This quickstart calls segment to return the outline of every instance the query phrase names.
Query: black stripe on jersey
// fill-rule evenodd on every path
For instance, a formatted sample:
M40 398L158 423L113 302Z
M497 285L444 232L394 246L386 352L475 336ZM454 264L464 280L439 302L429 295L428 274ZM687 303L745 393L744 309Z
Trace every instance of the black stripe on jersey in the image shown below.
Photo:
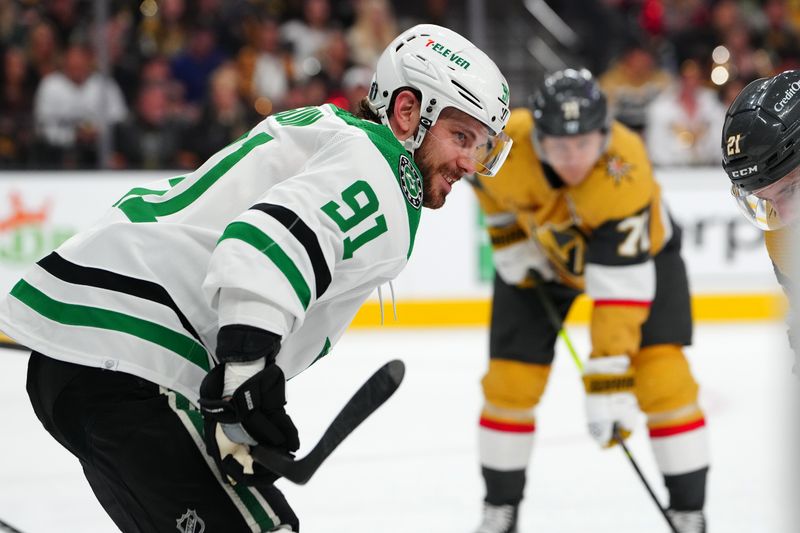
M311 263L314 272L316 296L317 300L326 291L331 282L331 275L315 233L305 224L301 218L288 208L275 204L262 203L254 205L251 209L261 211L277 220L286 227L305 249Z
M109 290L141 298L166 306L174 312L185 329L189 333L202 345L204 344L192 325L163 287L153 282L139 279L102 269L77 265L65 259L55 252L51 253L36 263L53 276L65 282L77 285L84 285Z

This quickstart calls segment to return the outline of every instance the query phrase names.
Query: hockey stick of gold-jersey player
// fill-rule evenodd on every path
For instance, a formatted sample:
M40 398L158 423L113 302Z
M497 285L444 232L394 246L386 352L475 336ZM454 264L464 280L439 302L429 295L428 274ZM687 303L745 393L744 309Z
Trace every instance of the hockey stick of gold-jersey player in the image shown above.
M579 371L583 373L583 365L565 329L562 321L549 295L543 285L543 280L540 274L531 268L530 275L534 282L535 290L544 308L551 325L558 331L558 335L563 339ZM659 501L648 481L644 476L633 455L625 443L618 424L613 425L613 439L619 444L650 496L669 526L673 533L679 533L666 511Z

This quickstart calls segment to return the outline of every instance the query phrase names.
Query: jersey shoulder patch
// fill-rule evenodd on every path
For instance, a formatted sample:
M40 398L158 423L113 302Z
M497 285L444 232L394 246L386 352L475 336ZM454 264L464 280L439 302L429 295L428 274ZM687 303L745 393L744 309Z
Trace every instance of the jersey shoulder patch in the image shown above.
M584 223L591 227L597 227L609 220L623 219L638 212L650 204L659 193L643 143L635 133L618 123L614 123L610 133L611 137L607 151L599 160L589 177L579 186L573 189L572 195Z

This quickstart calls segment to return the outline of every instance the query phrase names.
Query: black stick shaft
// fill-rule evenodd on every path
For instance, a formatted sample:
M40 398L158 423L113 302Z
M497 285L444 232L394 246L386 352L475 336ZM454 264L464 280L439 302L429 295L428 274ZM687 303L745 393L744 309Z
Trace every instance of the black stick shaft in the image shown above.
M274 449L257 446L251 447L251 454L256 461L270 470L297 484L305 484L327 458L344 439L397 390L404 376L404 364L399 360L394 360L387 363L373 374L358 390L342 409L327 429L317 444L305 457L295 460Z
M643 474L620 433L618 425L615 423L613 427L613 438L622 448L629 461L633 467L639 478L647 490L652 500L658 508L673 533L679 533L679 532L664 508L663 508L653 490Z
M0 532L11 533L22 533L22 531L16 528L4 521L0 519Z
M543 281L537 271L531 269L531 275L534 279L536 291L551 323L559 332L567 343L580 370L582 371L581 363L574 352L559 315L554 305L542 283ZM615 423L613 427L613 438L621 447L653 501L658 508L673 533L679 533L666 511L662 506L640 469L632 454L625 443L620 433L618 425Z

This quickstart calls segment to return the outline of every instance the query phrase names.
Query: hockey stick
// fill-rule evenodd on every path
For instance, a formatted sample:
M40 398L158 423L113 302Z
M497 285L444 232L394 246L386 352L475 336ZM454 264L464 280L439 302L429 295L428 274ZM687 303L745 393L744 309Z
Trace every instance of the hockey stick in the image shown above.
M561 338L565 340L565 343L579 371L583 373L583 365L576 351L567 334L562 321L549 295L546 291L543 285L543 280L537 271L531 269L530 274L534 282L535 289L540 301L551 324L558 331ZM619 431L618 425L615 423L613 427L613 439L620 444L623 450L655 504L658 508L673 533L679 533L671 519L659 501L648 482L639 468L637 463L629 449L626 445Z
M401 360L392 360L380 368L362 385L345 405L326 430L317 444L305 457L296 460L274 449L257 446L251 448L250 453L257 462L272 471L297 484L305 484L327 458L346 437L390 397L394 394L404 377L405 367Z
M650 496L657 506L673 533L679 533L679 532L664 508L662 507L652 489L643 474L629 449L625 443L624 439L621 434L618 424L616 422L613 427L613 438L622 448L624 452L638 476L646 488Z
M19 530L7 523L0 519L0 532L15 533L21 533L23 532Z
M534 282L534 287L544 308L551 325L555 327L558 332L558 336L563 340L575 364L580 372L583 373L583 364L576 351L564 327L561 319L552 301L546 291L543 285L544 281L538 271L531 269L529 273Z

